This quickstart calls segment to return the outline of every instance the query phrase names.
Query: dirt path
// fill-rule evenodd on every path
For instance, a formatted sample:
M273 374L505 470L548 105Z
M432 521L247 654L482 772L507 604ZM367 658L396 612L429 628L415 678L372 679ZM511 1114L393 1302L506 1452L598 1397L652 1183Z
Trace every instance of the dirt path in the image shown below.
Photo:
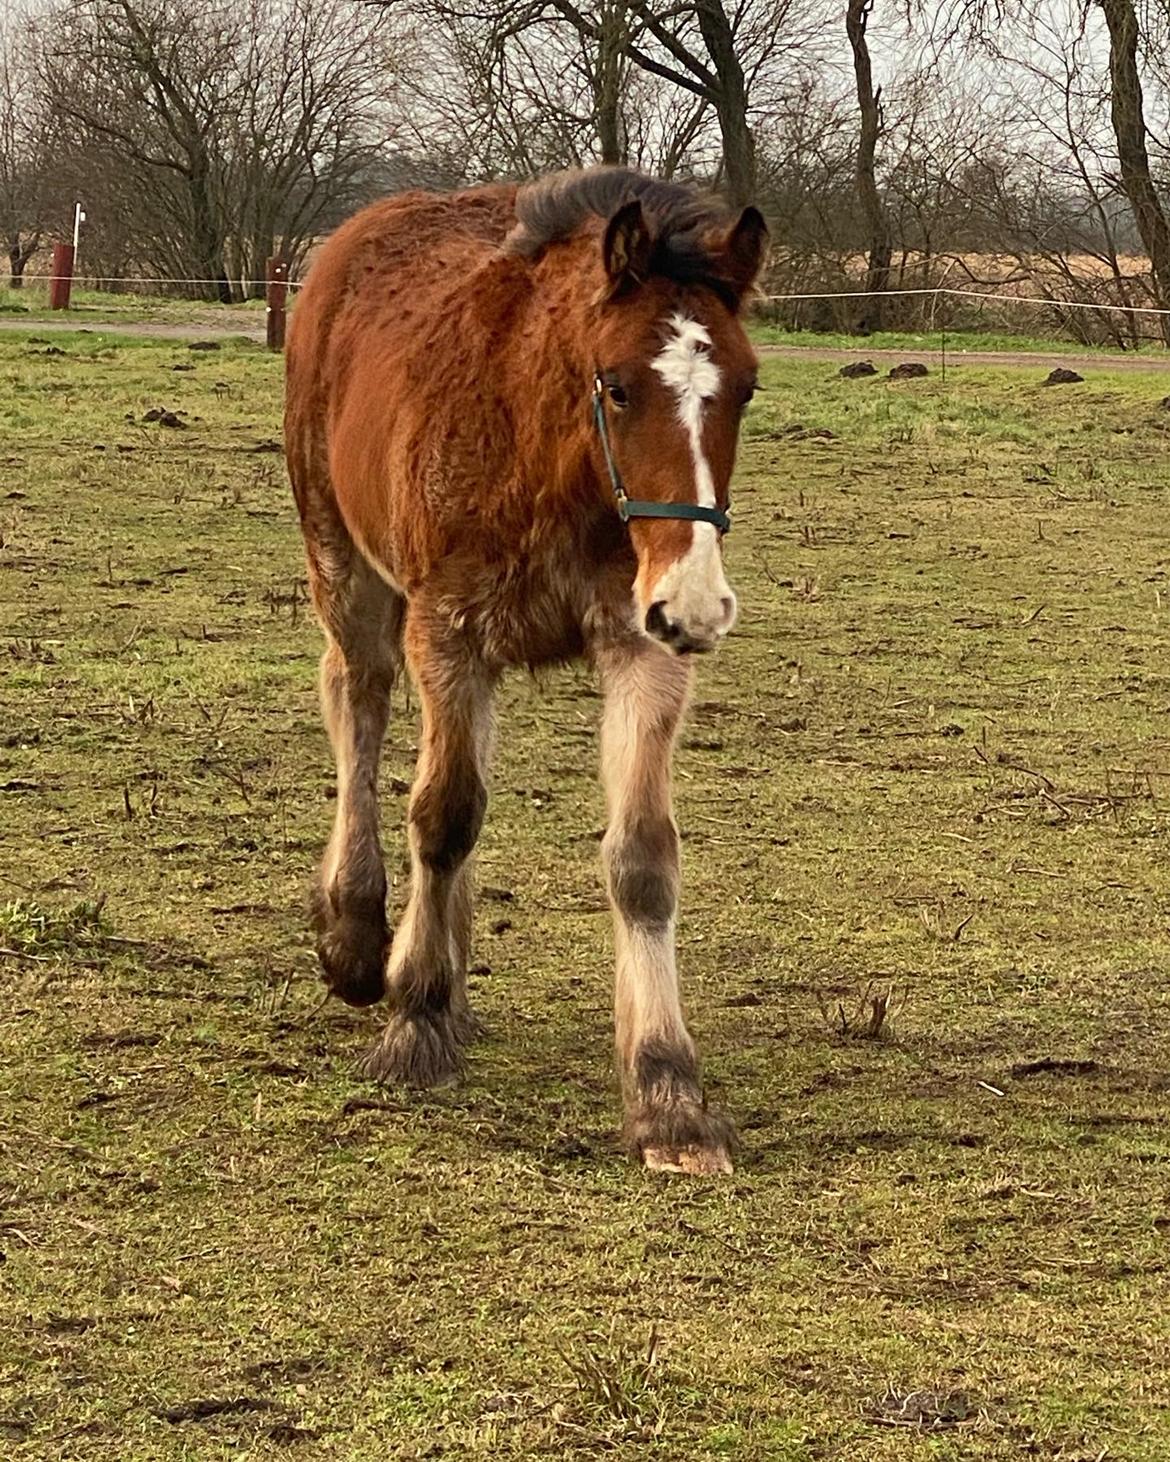
M1136 356L1116 354L1073 354L1057 351L1051 353L1033 352L947 350L946 355L947 370L968 365L989 366L1031 366L1050 369L1055 366L1082 369L1102 368L1119 371L1164 372L1170 379L1170 353L1154 356ZM905 361L917 361L942 368L942 351L926 349L867 349L861 344L855 348L761 345L759 355L769 357L787 357L843 363L856 360L872 360L875 365L894 364Z
M166 321L114 321L74 317L66 321L31 317L0 317L0 330L47 332L85 331L95 334L118 334L178 340L219 340L244 337L261 343L265 338L263 323L252 313L239 315L237 324ZM1052 367L1058 365L1080 369L1104 368L1112 371L1163 372L1170 378L1170 353L1146 356L1001 351L946 351L947 369L971 365ZM879 365L911 360L942 368L942 351L922 349L867 349L861 342L856 348L761 345L758 352L765 357L787 357L831 363L868 359Z
M112 321L86 316L64 320L22 316L0 317L0 330L42 333L60 332L122 335L181 340L219 340L244 337L261 343L266 338L262 319L258 327L255 313L249 313L230 326L220 322L209 324L187 321Z

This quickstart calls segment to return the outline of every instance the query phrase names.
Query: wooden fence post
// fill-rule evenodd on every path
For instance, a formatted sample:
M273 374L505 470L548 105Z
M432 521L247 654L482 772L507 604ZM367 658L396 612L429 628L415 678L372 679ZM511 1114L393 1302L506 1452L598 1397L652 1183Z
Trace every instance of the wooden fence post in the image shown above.
M266 277L266 329L267 345L270 350L277 351L283 350L285 338L287 289L289 265L281 257L271 257L267 260Z
M52 310L64 310L69 308L75 251L72 245L58 243L53 245L52 256L49 303Z

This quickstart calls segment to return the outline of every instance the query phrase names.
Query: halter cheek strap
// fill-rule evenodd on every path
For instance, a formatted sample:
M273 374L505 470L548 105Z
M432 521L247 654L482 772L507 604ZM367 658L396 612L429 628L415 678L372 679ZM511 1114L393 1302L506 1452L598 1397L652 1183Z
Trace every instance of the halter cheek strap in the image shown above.
M730 531L731 523L729 515L721 509L693 503L667 502L630 499L626 492L612 451L604 409L604 384L600 376L595 376L593 395L593 414L608 470L620 518L624 523L633 518L652 518L697 521L712 524L722 535Z

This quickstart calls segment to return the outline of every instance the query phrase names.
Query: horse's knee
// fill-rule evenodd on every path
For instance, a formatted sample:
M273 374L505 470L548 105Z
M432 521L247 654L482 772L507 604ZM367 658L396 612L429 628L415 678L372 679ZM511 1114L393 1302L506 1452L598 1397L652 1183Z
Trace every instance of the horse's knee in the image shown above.
M320 689L327 711L342 703L360 711L366 704L380 711L388 701L394 686L398 667L392 642L370 641L363 654L347 653L338 642L330 642L322 657L320 667Z
M631 922L654 925L666 924L676 910L679 878L678 832L669 818L635 820L610 830L602 844L613 901L620 913Z
M328 639L321 664L321 685L326 694L351 699L371 695L377 700L388 696L401 669L404 602L399 594L379 578L372 568L359 558L347 534L344 543L317 542L309 555L309 578L314 608Z
M482 827L487 803L486 787L474 767L469 765L445 778L428 781L416 793L410 809L410 819L415 834L419 859L427 867L436 873L449 873L458 867L472 852Z

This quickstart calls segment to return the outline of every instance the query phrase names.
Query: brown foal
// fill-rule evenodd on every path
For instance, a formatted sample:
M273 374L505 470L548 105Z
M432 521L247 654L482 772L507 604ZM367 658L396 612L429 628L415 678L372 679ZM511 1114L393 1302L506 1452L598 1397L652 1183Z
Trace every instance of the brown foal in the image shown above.
M588 657L598 669L605 696L600 758L610 811L603 849L616 933L616 1032L629 1144L649 1167L688 1172L730 1171L733 1129L704 1105L697 1056L680 1007L674 936L679 883L679 842L671 804L670 759L691 684L692 652L711 650L732 627L736 602L724 574L721 543L740 418L755 385L756 359L736 314L759 269L767 231L754 208L735 218L692 190L619 169L596 169L530 184L394 197L357 214L321 248L295 311L287 351L286 445L316 608L326 635L320 696L338 767L336 819L314 896L319 955L330 989L355 1006L388 996L389 1019L363 1065L375 1079L425 1086L453 1078L475 1027L465 992L472 919L470 860L485 814L494 686L504 669ZM423 709L420 756L408 814L412 877L408 904L391 942L378 825L378 765L392 687L405 661Z

